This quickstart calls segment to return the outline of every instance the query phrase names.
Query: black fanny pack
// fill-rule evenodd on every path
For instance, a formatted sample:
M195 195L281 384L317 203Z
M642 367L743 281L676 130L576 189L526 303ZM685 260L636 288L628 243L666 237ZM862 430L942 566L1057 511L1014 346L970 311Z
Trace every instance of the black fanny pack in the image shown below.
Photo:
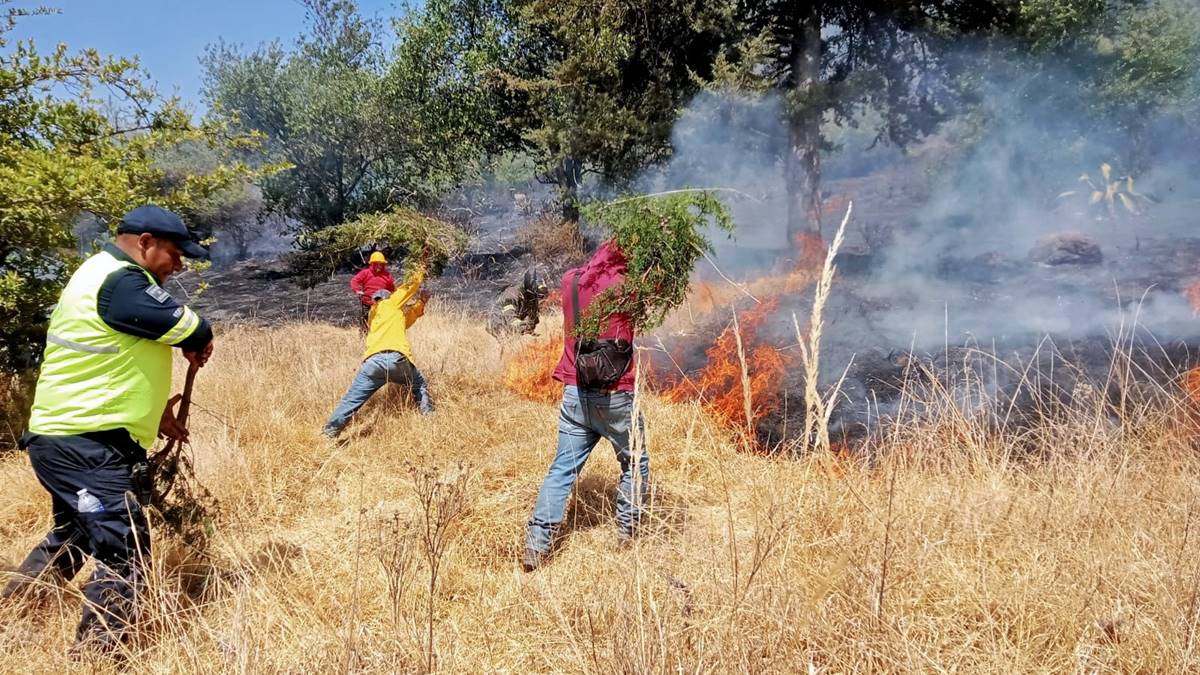
M633 354L633 346L631 342L623 339L576 339L575 360L577 383L579 388L603 390L612 388L629 369ZM571 295L573 314L573 329L577 330L579 323L579 315L578 282L581 272L577 272L572 279Z

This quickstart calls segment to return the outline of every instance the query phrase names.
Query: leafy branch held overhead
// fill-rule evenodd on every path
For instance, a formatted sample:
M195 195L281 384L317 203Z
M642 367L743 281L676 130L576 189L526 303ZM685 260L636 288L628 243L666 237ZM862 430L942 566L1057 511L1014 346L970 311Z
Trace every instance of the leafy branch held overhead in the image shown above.
M711 227L732 237L734 226L731 216L721 201L708 190L674 192L669 194L628 197L605 203L593 203L584 208L583 213L588 220L605 224L627 259L627 269L623 283L604 291L581 317L577 335L587 338L598 336L613 314L630 315L635 330L642 332L657 328L672 310L683 302L688 291L690 276L697 259L713 251L708 231Z
M467 244L467 235L454 225L407 208L397 208L392 211L365 215L353 221L302 235L298 241L299 250L290 256L289 266L301 276L306 286L311 286L327 279L356 252L369 249L383 251L391 256L404 256L403 273L407 275L426 253L432 271L440 270L450 258L462 252Z

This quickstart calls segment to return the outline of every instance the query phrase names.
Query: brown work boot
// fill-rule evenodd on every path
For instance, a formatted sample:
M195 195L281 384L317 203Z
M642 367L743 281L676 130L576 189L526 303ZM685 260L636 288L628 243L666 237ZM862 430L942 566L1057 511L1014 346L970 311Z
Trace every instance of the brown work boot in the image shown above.
M617 535L617 542L616 547L618 551L625 551L634 547L642 532L641 527L635 527L628 530L623 529L619 529Z
M532 572L539 568L544 563L549 555L534 548L526 547L522 559L522 569L526 572Z

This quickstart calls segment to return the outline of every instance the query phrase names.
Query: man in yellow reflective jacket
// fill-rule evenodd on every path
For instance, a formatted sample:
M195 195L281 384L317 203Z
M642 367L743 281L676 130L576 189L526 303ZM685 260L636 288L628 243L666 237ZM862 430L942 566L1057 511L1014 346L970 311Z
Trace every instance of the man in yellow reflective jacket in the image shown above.
M181 256L203 258L208 252L195 243L179 216L157 206L142 206L127 213L118 226L115 240L82 264L67 283L52 314L28 430L20 441L40 482L51 495L54 527L26 559L2 594L9 598L37 585L32 580L71 580L91 555L97 561L96 571L84 590L86 601L77 633L77 648L113 649L119 643L136 614L135 602L149 554L149 534L132 473L159 435L186 441L188 433L176 420L169 400L173 347L181 350L188 361L202 367L211 355L213 334L209 323L168 295L161 285L182 267Z
M410 390L422 415L433 414L433 405L426 380L413 363L411 346L406 331L423 314L428 292L418 292L425 275L423 266L412 274L394 294L384 290L375 291L362 363L349 389L337 406L322 431L328 437L335 438L373 394L388 383L400 384ZM406 304L416 296L416 301L410 306Z

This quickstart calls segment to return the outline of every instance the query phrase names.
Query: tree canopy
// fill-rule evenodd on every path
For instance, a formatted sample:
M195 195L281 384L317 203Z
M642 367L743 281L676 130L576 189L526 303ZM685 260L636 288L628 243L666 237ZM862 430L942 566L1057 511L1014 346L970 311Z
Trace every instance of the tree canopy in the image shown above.
M224 130L211 126L192 126L189 115L174 102L161 99L146 83L136 61L106 57L94 50L72 52L64 45L43 53L31 42L10 43L6 37L21 13L0 5L7 12L0 24L0 145L0 366L17 367L35 363L41 350L45 316L78 261L72 224L87 214L108 225L134 206L151 202L182 211L216 191L253 173L248 166L231 159L168 184L157 158L162 151L183 142L205 143L229 151L232 144Z
M490 106L481 104L486 93L480 82L486 62L473 41L453 30L435 2L423 12L394 21L395 45L389 52L381 43L385 27L360 16L353 2L342 0L307 0L308 29L289 50L275 42L248 51L223 43L211 46L204 59L206 74L205 94L216 116L245 131L261 133L266 139L266 159L291 165L262 184L268 207L298 221L302 230L317 230L400 204L425 206L473 170L473 165L488 149Z
M792 241L804 233L819 236L821 159L832 147L822 133L822 123L858 124L864 112L876 112L876 140L903 146L933 130L948 115L958 89L953 54L966 38L1010 31L1015 24L1010 3L955 0L908 0L901 2L867 1L847 2L737 2L733 21L738 34L723 54L714 87L778 93L782 97L787 139L780 144L783 177L787 190L787 222Z
M513 0L501 6L512 37L511 50L501 61L504 91L515 102L513 127L521 132L518 147L534 156L544 181L558 185L565 217L577 217L576 192L585 174L593 171L610 185L622 186L648 166L670 156L670 132L682 107L712 73L712 65L725 38L727 7L722 3L675 0L653 2Z
M790 234L818 234L823 157L836 148L822 126L867 126L877 142L906 147L970 105L981 82L1015 63L1028 85L1046 98L1083 96L1096 129L1118 130L1136 141L1148 110L1195 100L1198 11L1186 0L1032 0L1028 2L945 0L811 2L670 0L666 2L506 0L432 0L405 10L389 27L361 18L350 0L306 0L310 26L290 49L272 43L249 52L216 44L207 54L208 95L214 110L245 130L261 131L268 139L269 158L294 165L262 186L268 203L313 230L399 205L426 208L453 186L478 175L492 158L516 154L531 160L541 181L556 185L566 218L578 216L579 189L589 174L607 190L627 189L645 170L672 157L672 129L689 100L702 90L779 96L784 137L772 140L786 192Z
M1121 156L1106 159L1121 159L1127 170L1140 172L1148 169L1147 126L1167 112L1193 110L1200 95L1200 6L1188 0L1115 0L1034 0L1021 4L1017 39L1004 56L1019 63L1024 87L1061 109L1082 110L1087 114L1063 116L1065 121L1076 126L1071 131L1091 137L1094 141L1117 149Z

